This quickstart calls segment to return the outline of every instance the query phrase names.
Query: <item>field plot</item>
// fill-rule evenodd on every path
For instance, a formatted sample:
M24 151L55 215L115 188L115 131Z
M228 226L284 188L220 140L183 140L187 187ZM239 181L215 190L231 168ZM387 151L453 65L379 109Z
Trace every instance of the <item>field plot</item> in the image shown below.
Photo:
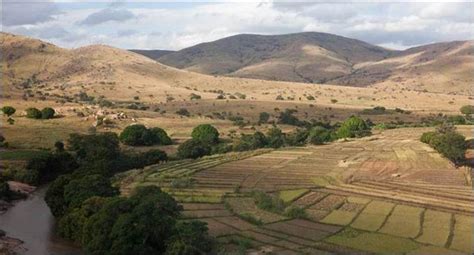
M128 172L119 178L122 192L126 194L136 186L153 184L161 186L184 204L183 218L205 220L212 235L224 242L237 238L250 239L254 252L273 252L285 254L323 254L327 252L353 253L358 252L424 254L469 254L473 252L473 233L474 193L463 172L456 168L430 148L418 141L420 134L430 129L422 128L409 128L384 131L367 138L333 143L327 145L218 155L197 160L178 161ZM250 191L261 190L283 201L286 207L304 209L304 214L294 215L260 209Z

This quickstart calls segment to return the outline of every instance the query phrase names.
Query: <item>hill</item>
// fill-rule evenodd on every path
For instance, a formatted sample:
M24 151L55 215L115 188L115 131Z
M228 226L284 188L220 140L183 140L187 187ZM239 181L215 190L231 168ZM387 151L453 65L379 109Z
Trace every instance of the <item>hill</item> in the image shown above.
M354 111L379 105L392 108L399 107L409 110L432 112L448 111L457 112L460 106L470 103L467 95L456 96L440 93L430 93L381 84L372 88L358 88L327 85L261 80L207 75L169 67L136 53L103 45L94 45L73 49L64 49L36 39L1 32L0 37L2 56L1 66L2 70L2 96L27 100L83 101L85 95L101 99L128 104L135 103L150 104L154 107L163 108L166 104L176 108L195 108L199 104L207 111L215 111L216 103L224 110L238 106L251 114L257 114L264 109L266 111L279 107L292 107L313 105L330 109L339 108ZM362 66L382 62L378 61L367 62L367 57L360 53L353 53L351 57L352 61L364 61L357 64ZM198 94L202 100L191 102L190 98L192 94ZM228 100L216 100L221 93ZM247 106L251 102L255 102L257 109ZM248 101L244 105L237 99ZM466 54L461 51L457 54Z
M146 50L134 49L130 49L129 51L140 54L152 59L156 60L161 57L167 55L167 54L175 52L176 51L166 50Z
M212 42L199 44L176 52L170 53L158 58L159 62L178 68L206 74L281 81L333 84L360 87L375 85L381 86L388 85L423 91L454 93L473 94L472 84L474 80L472 74L474 60L473 55L474 48L472 41L461 41L433 44L412 48L402 51L395 51L376 46L357 40L335 35L323 33L308 32L295 34L279 35L253 35L245 34L228 37Z
M157 59L162 63L175 67L203 73L272 80L320 83L330 79L351 73L352 67L356 63L381 60L395 53L389 50L360 41L331 34L309 32L303 33L280 35L256 35L244 34L229 37L208 43L204 43L169 54Z

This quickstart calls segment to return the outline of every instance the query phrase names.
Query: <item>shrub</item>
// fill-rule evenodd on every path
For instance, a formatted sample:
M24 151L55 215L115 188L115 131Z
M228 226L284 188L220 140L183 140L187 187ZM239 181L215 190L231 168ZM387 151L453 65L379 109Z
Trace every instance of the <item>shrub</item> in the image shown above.
M283 200L276 196L272 196L267 194L267 193L260 191L254 191L252 195L254 196L256 206L261 209L277 213L281 213L284 211L285 207Z
M461 107L460 110L461 113L466 115L470 115L474 114L474 105L465 105Z
M303 124L297 117L293 115L296 111L297 110L291 109L287 109L283 112L280 112L280 114L278 118L278 122L282 124L294 125L295 126L300 126Z
M276 100L284 100L284 97L282 95L278 95L276 98Z
M420 138L420 141L427 144L430 144L431 140L434 136L438 135L438 133L434 132L425 132L425 134L424 132Z
M304 209L298 206L290 206L286 208L284 212L284 215L291 218L306 218L306 213Z
M165 255L184 255L203 254L207 254L211 251L212 247L212 240L207 233L208 231L207 223L195 220L189 221L177 221L175 228L176 233L171 239L168 243L167 249Z
M26 111L26 117L28 118L37 119L41 119L42 117L42 112L36 108L27 108Z
M76 208L80 207L83 201L94 196L98 196L107 197L118 195L118 190L112 186L109 179L103 176L99 175L88 175L78 179L72 179L68 184L64 186L64 200L67 206L67 207Z
M201 99L201 96L197 94L193 93L190 94L190 99L193 100L197 100Z
M233 149L236 151L241 151L254 150L256 149L265 147L267 144L267 140L264 134L260 132L256 132L252 135L247 135L243 134L240 139L235 142L234 141Z
M194 128L191 134L193 140L195 140L201 142L205 144L215 144L219 142L219 133L216 128L209 124L201 124Z
M210 154L211 150L210 146L199 141L192 139L186 141L180 145L178 146L177 153L178 157L183 158L193 158L193 159L201 157Z
M190 116L190 112L185 108L183 108L179 109L177 112L176 110L176 114L183 116L189 117Z
M14 107L10 106L3 106L5 107L1 107L3 108L1 109L3 113L9 117L15 113L16 111L16 109Z
M320 126L315 126L317 127L313 127L309 132L308 138L308 142L315 145L319 145L324 143L327 142L331 141L331 131L325 128Z
M456 132L450 132L441 134L431 137L430 141L430 145L445 157L449 159L454 163L458 165L464 162L465 158L465 154L467 147L466 141L464 136Z
M331 103L337 103L339 101L336 99L331 99Z
M219 100L225 99L224 95L223 94L220 94L215 98Z
M308 138L308 131L305 129L298 129L295 131L290 133L285 137L285 141L287 145L292 146L301 146L305 144Z
M270 117L270 114L266 112L261 112L259 115L259 119L258 123L260 124L265 123L267 123Z
M268 131L266 136L268 145L269 146L273 148L279 148L283 146L285 142L285 138L283 133L280 128L274 127Z
M108 133L94 134L85 135L79 134L71 134L68 140L69 148L70 150L75 151L77 156L79 160L90 162L102 160L110 160L118 158L120 156L119 139L115 133L109 132Z
M53 118L55 114L55 110L54 109L49 107L46 107L42 109L41 114L41 118L44 119L49 119Z
M337 131L337 136L340 138L346 138L361 137L370 134L369 128L365 121L359 117L355 116L351 116L345 121Z
M57 153L50 153L45 155L37 156L31 159L27 162L26 169L26 175L22 177L24 182L34 185L42 184L54 180L58 175L70 173L79 166L72 155L66 152L59 152Z

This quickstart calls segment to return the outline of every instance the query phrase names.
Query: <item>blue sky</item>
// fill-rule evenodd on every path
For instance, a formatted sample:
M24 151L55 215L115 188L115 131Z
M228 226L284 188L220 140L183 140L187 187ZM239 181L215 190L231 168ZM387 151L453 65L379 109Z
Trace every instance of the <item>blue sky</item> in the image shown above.
M144 0L140 1L80 1L16 0L3 0L1 22L3 31L30 36L48 41L63 47L73 48L93 44L106 44L121 48L152 49L170 49L175 50L241 33L266 34L279 34L314 31L331 33L358 39L386 47L400 49L435 42L474 39L474 2L452 2L340 1L310 1L300 2L267 0L262 2L248 1L212 1L202 2L196 1L174 2Z

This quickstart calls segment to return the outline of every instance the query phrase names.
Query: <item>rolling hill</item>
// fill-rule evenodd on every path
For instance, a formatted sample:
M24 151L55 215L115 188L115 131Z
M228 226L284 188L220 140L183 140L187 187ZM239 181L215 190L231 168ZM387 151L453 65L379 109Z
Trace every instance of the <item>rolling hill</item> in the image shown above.
M227 100L219 101L226 103L230 99L245 97L247 101L260 102L268 109L273 109L277 103L286 105L311 104L333 108L361 109L378 105L394 108L401 107L408 110L433 111L458 111L459 107L469 103L469 96L459 94L460 88L455 86L439 87L443 93L430 93L408 88L411 84L390 84L391 80L365 88L278 81L209 75L178 69L164 65L142 55L125 50L103 45L94 45L73 49L65 49L37 39L0 32L0 49L2 53L2 97L7 98L29 100L49 100L74 102L82 94L117 102L153 104L158 105L171 103L179 107L194 107L195 103L190 101L191 94L200 94L202 101L213 108L218 96L224 94ZM394 54L375 48L374 60L369 61L367 56L356 52L347 55L359 68L376 69L378 64L387 65L397 59L401 62L415 54L421 55L427 50L384 59L384 54ZM471 45L462 44L465 49L458 45L452 47L458 51L446 50L442 54L453 56L460 61L467 61L465 55L470 53ZM459 95L450 95L443 92L455 91ZM438 63L434 59L427 63ZM404 68L401 64L396 62L399 68ZM418 76L413 76L416 81L420 80Z
M295 34L279 35L253 35L245 34L228 37L212 42L200 44L156 58L161 63L178 68L206 74L280 81L333 84L360 87L389 85L423 91L472 94L473 79L472 72L474 68L474 45L472 41L460 41L430 44L401 51L386 49L357 40L335 35L323 33L308 32Z

